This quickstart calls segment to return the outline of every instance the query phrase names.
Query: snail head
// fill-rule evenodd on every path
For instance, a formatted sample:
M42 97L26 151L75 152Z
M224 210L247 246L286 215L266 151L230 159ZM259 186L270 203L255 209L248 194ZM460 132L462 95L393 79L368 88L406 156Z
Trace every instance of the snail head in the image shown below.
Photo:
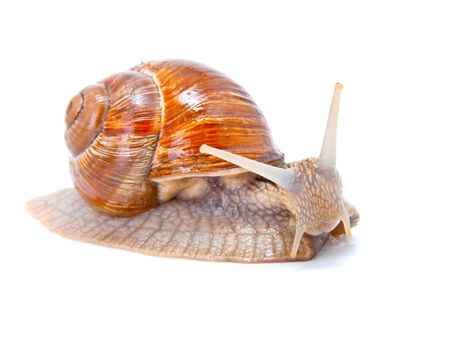
M331 232L342 222L346 238L351 238L351 224L359 218L355 208L343 200L341 179L336 167L336 146L337 126L340 96L343 86L339 83L335 85L325 136L319 158L309 158L296 162L288 164L286 168L280 168L259 162L206 145L201 145L200 152L215 156L259 175L275 183L278 187L287 208L293 215L295 219L295 234L291 252L292 257L296 256L301 239L304 233L311 235L319 235L325 232Z

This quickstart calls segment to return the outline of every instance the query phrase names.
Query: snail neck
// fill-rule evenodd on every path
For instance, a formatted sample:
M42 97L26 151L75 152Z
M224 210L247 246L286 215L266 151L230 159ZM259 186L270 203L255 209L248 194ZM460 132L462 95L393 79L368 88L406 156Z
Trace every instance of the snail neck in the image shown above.
M277 215L278 220L288 222L291 215L290 211L286 207L282 192L276 185L253 174L248 178L246 177L233 179L217 178L207 178L203 179L210 185L209 190L202 195L183 199L203 211L215 216L221 216L230 218L233 220L240 217L252 223L264 222L264 217L273 217Z
M231 175L223 176L188 177L170 180L166 181L154 182L154 184L157 188L158 198L158 205L167 202L176 197L186 200L191 200L202 199L210 193L210 195L217 195L221 192L230 195L241 190L245 194L249 193L250 189L246 185L253 181L261 181L257 175L249 172L244 172ZM275 192L278 192L276 188Z

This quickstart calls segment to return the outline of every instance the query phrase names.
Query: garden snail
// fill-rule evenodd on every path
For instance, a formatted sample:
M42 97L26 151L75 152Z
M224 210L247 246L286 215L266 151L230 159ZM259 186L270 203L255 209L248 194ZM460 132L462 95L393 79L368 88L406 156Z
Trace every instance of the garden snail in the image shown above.
M275 146L265 119L249 95L239 86L220 73L201 65L186 61L171 60L143 63L126 72L113 75L83 90L71 100L67 109L65 139L71 154L70 169L76 190L67 189L28 202L28 210L48 228L69 238L142 252L151 255L234 262L262 262L308 260L318 253L331 235L350 235L350 228L357 223L359 216L354 207L343 199L340 177L335 167L337 122L341 85L336 84L320 157L284 164L283 155Z

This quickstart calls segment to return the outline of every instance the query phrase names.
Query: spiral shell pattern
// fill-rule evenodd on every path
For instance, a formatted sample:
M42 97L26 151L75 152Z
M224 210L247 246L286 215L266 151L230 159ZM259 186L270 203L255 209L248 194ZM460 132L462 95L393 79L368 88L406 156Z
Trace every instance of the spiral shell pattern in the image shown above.
M66 118L67 129L65 133L66 142L71 152L70 167L73 180L76 188L83 198L96 209L110 215L126 216L135 215L155 206L156 189L152 183L145 180L151 168L152 160L159 132L161 108L159 91L151 77L135 72L126 72L111 76L100 83L85 89L70 102Z
M92 142L100 132L109 106L109 97L104 86L100 85L94 85L85 89L71 100L68 107L65 120L67 127L65 138L68 147L74 156L84 151Z
M70 101L65 118L66 127L65 138L71 153L70 164L72 177L76 188L82 197L97 210L110 215L123 216L135 215L157 205L157 182L196 176L221 176L244 171L231 164L214 157L199 152L199 148L203 143L270 164L282 164L284 155L275 147L265 119L252 99L242 88L220 73L201 65L189 61L167 61L143 63L129 71L113 75L83 90Z

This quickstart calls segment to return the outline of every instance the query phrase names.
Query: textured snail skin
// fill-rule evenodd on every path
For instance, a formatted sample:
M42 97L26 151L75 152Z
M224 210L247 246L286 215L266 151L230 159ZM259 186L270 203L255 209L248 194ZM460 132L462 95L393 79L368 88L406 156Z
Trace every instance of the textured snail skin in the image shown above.
M254 181L234 191L218 188L213 189L207 196L201 199L191 200L174 199L140 215L127 218L104 216L91 209L73 189L66 189L50 195L31 200L27 206L30 213L44 224L47 228L68 238L115 247L157 256L203 260L251 263L308 260L316 256L326 244L330 236L327 232L317 236L303 236L296 257L292 258L290 254L293 239L294 223L290 212L286 209L276 186L268 182ZM352 226L358 221L358 213L348 204ZM332 231L332 235L339 236L343 233L343 228L340 224Z

